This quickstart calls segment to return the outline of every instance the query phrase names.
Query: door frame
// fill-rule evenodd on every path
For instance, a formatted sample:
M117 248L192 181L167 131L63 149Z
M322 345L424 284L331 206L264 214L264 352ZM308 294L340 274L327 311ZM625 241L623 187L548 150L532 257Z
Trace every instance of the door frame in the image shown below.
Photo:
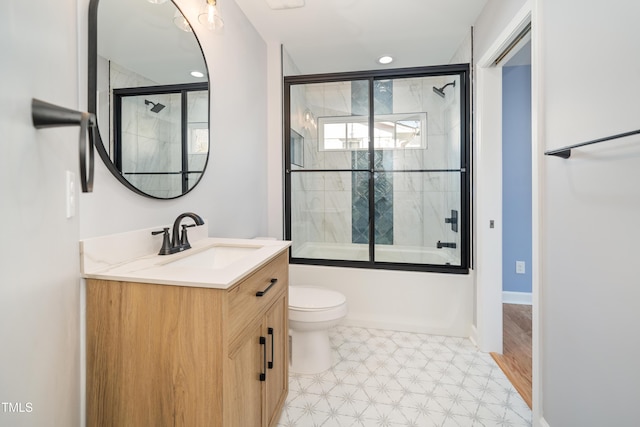
M476 324L472 331L472 338L483 352L503 352L502 292L502 66L493 63L517 37L527 25L531 24L532 122L532 304L533 320L532 318L533 425L539 425L542 418L540 324L539 310L540 278L541 229L540 198L543 136L540 89L542 85L541 44L539 16L541 0L528 0L507 25L487 51L476 63L476 99L474 157L475 189L475 206L476 216L474 226L476 233Z

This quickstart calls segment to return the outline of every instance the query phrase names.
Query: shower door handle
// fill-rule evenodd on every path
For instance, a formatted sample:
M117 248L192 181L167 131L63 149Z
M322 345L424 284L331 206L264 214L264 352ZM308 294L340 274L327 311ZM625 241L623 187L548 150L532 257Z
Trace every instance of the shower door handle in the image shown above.
M268 287L262 291L260 291L256 292L256 297L261 297L263 296L277 283L278 279L276 278L272 278Z

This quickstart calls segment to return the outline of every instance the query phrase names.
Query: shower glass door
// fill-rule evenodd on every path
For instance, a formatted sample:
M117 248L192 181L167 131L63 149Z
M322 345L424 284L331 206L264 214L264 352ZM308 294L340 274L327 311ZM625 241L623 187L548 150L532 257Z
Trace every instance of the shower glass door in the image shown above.
M366 87L367 81L299 84L292 87L290 99L292 136L290 140L290 205L292 249L293 256L297 258L356 261L366 261L370 260L369 241L369 193L368 184L370 173L366 160L369 142L369 102ZM364 87L365 91L357 92L357 87Z
M124 177L136 187L147 194L162 197L169 197L174 194L182 194L182 176L180 172L182 163L181 119L181 93L173 94L154 94L123 97L121 105L121 126L119 134L120 138L116 144L120 158L119 169ZM148 106L149 101L154 105Z
M189 191L199 180L206 166L209 146L208 127L209 101L208 90L198 90L199 86L187 85L176 85L170 87L160 86L140 88L130 88L114 90L114 125L113 162L122 175L138 189L149 196L161 198L170 198L177 197Z
M461 182L464 177L461 166L460 76L450 75L391 79L374 81L374 149L382 159L373 165L376 214L375 221L376 238L374 258L376 262L447 265L461 266L461 234L457 227L452 227L451 218L461 213ZM437 89L449 83L453 83L443 90L444 96Z
M292 240L291 263L297 263L464 273L468 271L469 235L469 205L467 164L469 152L467 66L446 66L435 69L431 67L397 75L380 73L350 73L346 75L298 76L285 78L286 126L289 130L286 140L286 223L285 238Z

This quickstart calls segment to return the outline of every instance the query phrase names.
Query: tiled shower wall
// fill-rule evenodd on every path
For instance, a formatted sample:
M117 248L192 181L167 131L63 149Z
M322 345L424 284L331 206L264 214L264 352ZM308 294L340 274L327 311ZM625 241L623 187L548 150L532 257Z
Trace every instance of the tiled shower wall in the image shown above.
M460 244L460 233L453 232L444 219L450 216L451 208L460 211L460 176L456 173L395 173L389 183L392 189L393 245L435 247L438 240ZM444 99L433 93L433 86L440 87L454 78L449 76L424 79L397 79L393 81L392 94L393 112L427 112L427 150L384 150L384 158L391 156L393 169L458 169L460 165L460 128L459 103L454 100L453 91L448 88ZM353 218L359 211L353 209L353 181L351 172L292 173L292 217L305 219L291 225L295 247L305 242L354 243ZM319 151L317 118L324 116L343 116L352 114L352 82L337 82L328 84L293 87L291 94L291 127L304 137L304 169L351 169L353 160L351 151ZM306 112L313 113L310 121Z

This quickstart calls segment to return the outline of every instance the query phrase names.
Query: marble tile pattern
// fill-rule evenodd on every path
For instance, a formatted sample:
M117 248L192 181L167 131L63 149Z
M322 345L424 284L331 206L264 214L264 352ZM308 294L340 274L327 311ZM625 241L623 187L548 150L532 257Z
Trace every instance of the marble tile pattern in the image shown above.
M531 411L489 355L478 352L468 339L342 326L338 326L329 331L335 361L331 369L316 375L290 374L289 393L278 427L353 427L357 426L452 427L523 427L531 425Z
M452 231L450 225L443 220L451 216L451 209L461 212L460 196L462 175L458 172L397 172L383 174L392 188L390 196L392 213L387 216L393 220L390 236L394 245L435 248L437 241L457 243L457 249L442 249L455 252L454 257L459 259L461 233ZM387 97L381 96L384 102L392 101L394 113L427 112L427 145L425 149L388 150L393 159L391 169L398 170L438 169L460 169L460 132L459 101L450 86L444 99L433 92L433 87L439 87L459 77L439 76L435 77L396 79L386 83L393 86L386 91ZM354 230L360 233L364 230L352 228L353 221L360 221L365 213L353 208L354 199L345 193L354 193L353 186L360 187L350 174L320 171L311 173L292 173L292 228L293 250L306 242L349 243L361 240L353 236ZM291 126L304 137L305 170L341 169L348 170L352 167L352 151L319 151L317 118L324 116L346 116L367 111L363 102L357 103L366 87L366 82L336 82L293 86L291 94Z
M394 228L394 197L393 174L379 173L374 175L375 219L375 243L391 245L395 242L393 236ZM369 243L369 174L360 172L352 172L352 196L351 200L352 210L352 243ZM375 150L374 155L375 170L392 168L392 152L385 150ZM367 151L353 151L353 169L369 169L369 156Z
M172 227L173 222L143 229L84 239L79 242L81 269L82 273L92 273L104 270L129 261L133 259L157 253L162 245L163 236L150 234L154 231L161 230L165 227ZM201 226L191 228L188 235L191 245L208 237L208 219L204 218L205 223Z

